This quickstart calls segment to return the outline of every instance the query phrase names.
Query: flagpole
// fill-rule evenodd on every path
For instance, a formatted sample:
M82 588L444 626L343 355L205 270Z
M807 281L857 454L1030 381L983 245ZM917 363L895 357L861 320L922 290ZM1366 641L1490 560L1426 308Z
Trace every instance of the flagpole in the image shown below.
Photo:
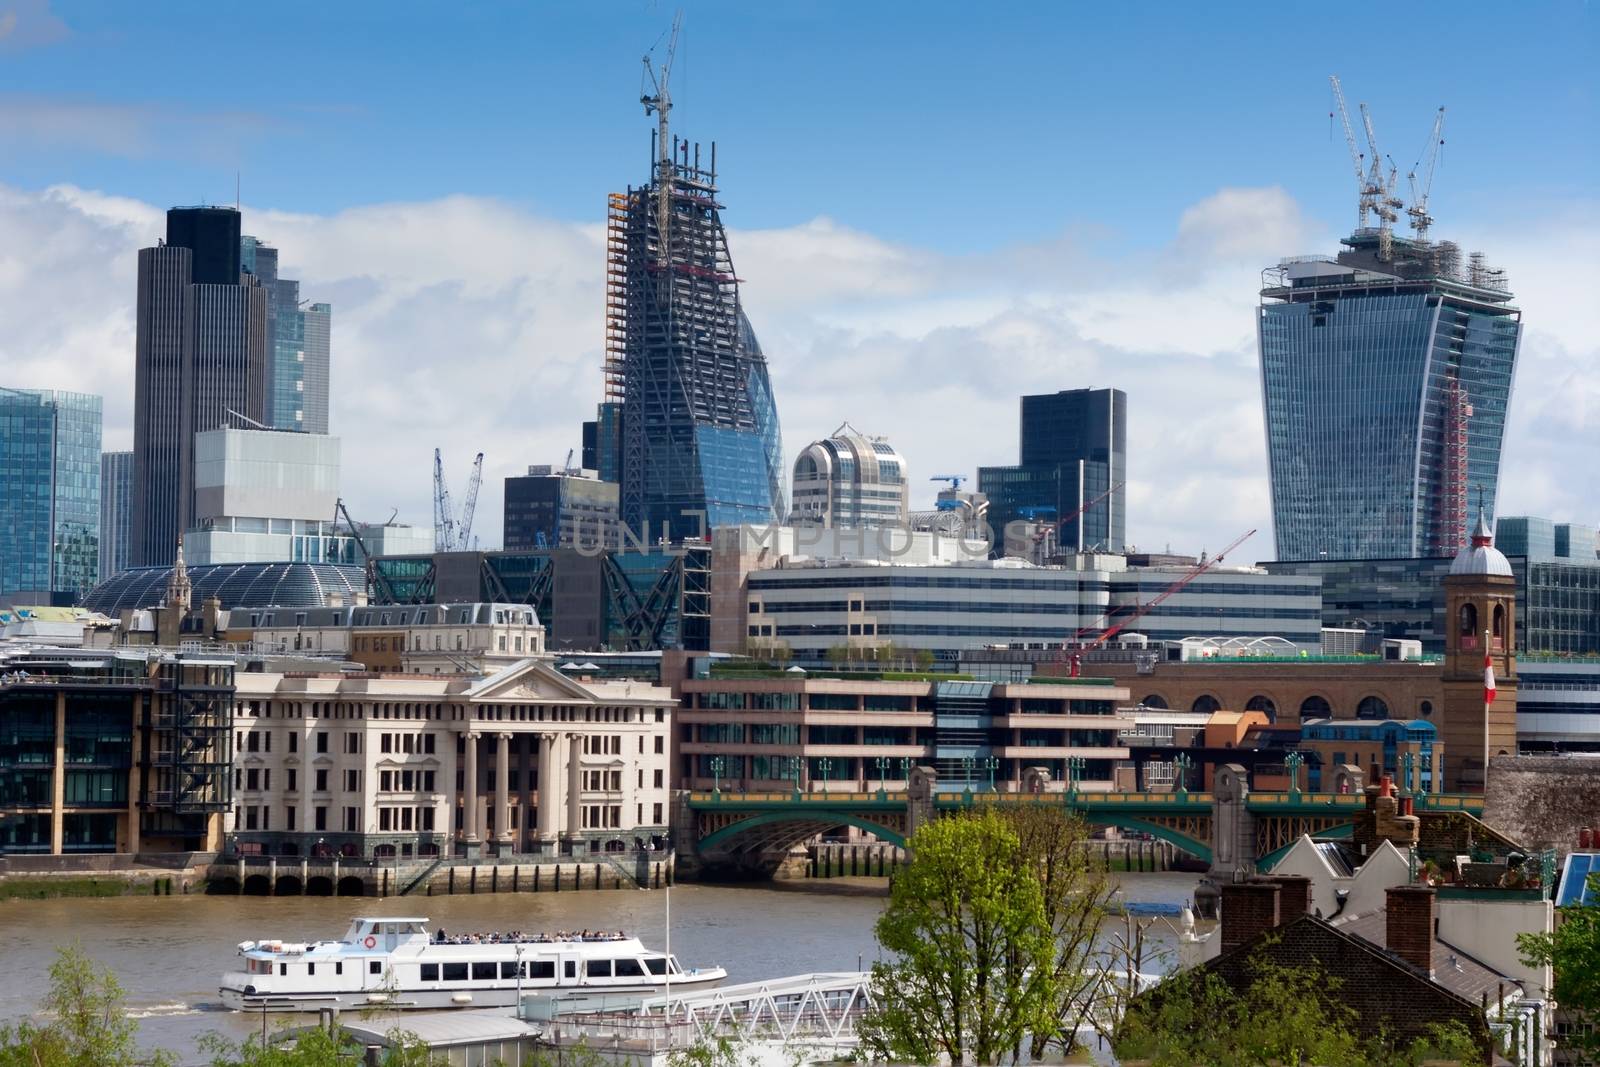
M1484 671L1484 685L1485 717L1483 735L1483 751L1484 785L1487 789L1487 776L1490 746L1489 731L1490 726L1489 718L1496 691L1492 659L1491 630L1484 629L1484 650L1485 654Z

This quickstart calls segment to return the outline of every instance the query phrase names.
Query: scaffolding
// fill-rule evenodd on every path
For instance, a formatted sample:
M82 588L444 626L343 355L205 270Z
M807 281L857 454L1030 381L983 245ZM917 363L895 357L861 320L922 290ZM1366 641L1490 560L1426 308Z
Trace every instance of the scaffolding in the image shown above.
M621 402L625 396L626 371L628 262L628 237L629 193L611 193L608 198L606 248L606 304L604 360L603 367L606 402Z

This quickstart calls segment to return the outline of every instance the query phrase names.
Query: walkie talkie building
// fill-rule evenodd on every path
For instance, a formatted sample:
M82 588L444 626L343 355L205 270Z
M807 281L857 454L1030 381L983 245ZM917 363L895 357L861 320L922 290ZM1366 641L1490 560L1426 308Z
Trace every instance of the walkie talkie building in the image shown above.
M1359 229L1337 256L1288 259L1264 272L1258 321L1261 376L1277 556L1281 560L1366 559L1452 555L1465 542L1469 510L1494 514L1507 412L1520 336L1520 316L1501 272L1487 268L1476 253L1464 268L1456 245L1408 240Z

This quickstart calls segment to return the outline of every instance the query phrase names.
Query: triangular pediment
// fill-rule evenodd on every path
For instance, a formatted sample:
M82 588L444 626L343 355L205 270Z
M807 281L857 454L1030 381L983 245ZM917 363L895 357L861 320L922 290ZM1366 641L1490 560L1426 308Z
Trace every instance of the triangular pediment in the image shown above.
M583 685L568 678L552 666L549 661L540 659L525 659L481 680L467 691L467 696L474 701L521 702L593 702L593 694Z

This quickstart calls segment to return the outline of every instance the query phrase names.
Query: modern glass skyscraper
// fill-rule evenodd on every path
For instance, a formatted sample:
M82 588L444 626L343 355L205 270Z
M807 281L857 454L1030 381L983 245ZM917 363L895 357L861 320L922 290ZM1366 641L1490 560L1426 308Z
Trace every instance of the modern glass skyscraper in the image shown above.
M1385 259L1377 231L1362 231L1344 241L1346 250L1335 256L1286 260L1265 273L1258 318L1261 375L1277 555L1281 560L1368 559L1452 555L1465 541L1469 506L1494 513L1506 415L1520 335L1520 317L1501 273L1484 267L1478 254L1462 270L1459 250L1447 241L1436 245L1396 237Z
M1070 552L1097 551L1117 553L1125 547L1126 393L1116 389L1078 389L1021 397L1019 465L978 468L978 488L989 500L989 519L998 545L1002 543L1006 525L1018 521L1057 525L1059 549Z
M104 581L129 567L129 543L132 511L133 453L129 451L101 453L99 578Z
M608 245L608 303L605 416L609 407L616 418L622 519L634 531L659 539L666 523L674 540L716 526L777 522L784 513L784 468L777 413L764 355L743 309L716 197L714 150L709 167L701 165L699 147L675 139L661 150L650 184L610 198ZM604 440L599 443L602 471L607 467Z
M0 594L26 593L49 602L72 603L97 581L100 526L100 447L102 423L102 398L71 392L0 389Z
M331 306L322 302L301 307L300 282L279 275L279 250L251 235L241 237L241 269L259 279L268 296L267 321L269 361L266 423L274 428L328 434L330 334Z
M266 291L255 276L241 273L240 213L231 208L174 208L167 213L167 243L139 251L136 326L133 504L130 556L131 565L167 565L172 563L179 535L191 525L194 513L194 433L239 423L229 412L256 422L265 422L269 355Z

